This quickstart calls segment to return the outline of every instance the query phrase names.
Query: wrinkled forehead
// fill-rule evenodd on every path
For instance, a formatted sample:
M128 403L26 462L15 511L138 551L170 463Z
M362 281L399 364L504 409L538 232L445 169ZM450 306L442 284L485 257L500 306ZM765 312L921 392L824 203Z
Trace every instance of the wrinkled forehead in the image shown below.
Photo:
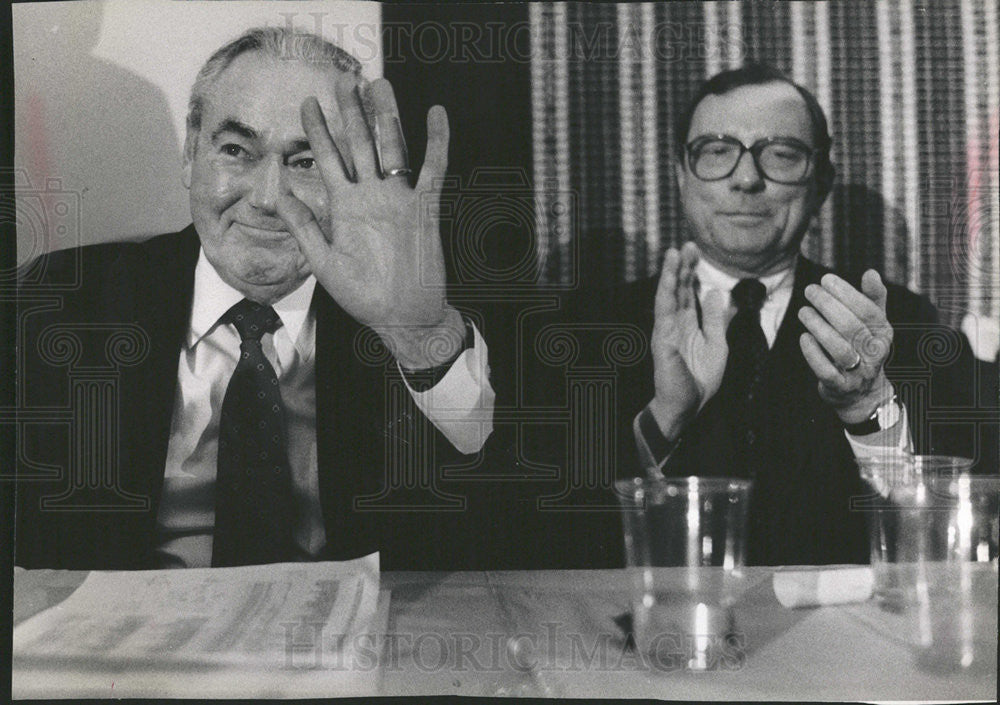
M813 145L813 131L809 112L804 99L792 85L782 82L773 82L765 84L742 86L721 95L707 95L698 105L693 115L686 142L703 135L722 134L736 137L748 145L764 137L793 137Z
M225 120L238 120L253 127L259 131L276 130L283 132L301 132L300 106L307 97L315 96L327 115L336 107L337 84L356 85L360 78L338 69L331 64L311 63L298 59L273 57L257 52L249 52L239 56L228 65L205 90L203 129L211 130L213 125Z

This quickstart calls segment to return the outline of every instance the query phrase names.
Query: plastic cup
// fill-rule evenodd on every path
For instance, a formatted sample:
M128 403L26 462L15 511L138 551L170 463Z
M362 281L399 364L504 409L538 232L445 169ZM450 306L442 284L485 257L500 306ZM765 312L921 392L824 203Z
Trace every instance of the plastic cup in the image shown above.
M896 455L858 460L862 477L871 487L871 495L863 500L868 517L871 541L871 561L875 579L875 598L882 609L899 614L920 667L932 671L989 670L996 668L997 635L998 530L1000 526L1000 476L969 475L972 462L962 457Z
M636 478L615 483L623 513L627 569L631 576L633 633L637 648L659 669L704 671L724 668L726 658L739 658L732 606L745 558L747 509L752 482L744 479L684 477L657 479Z

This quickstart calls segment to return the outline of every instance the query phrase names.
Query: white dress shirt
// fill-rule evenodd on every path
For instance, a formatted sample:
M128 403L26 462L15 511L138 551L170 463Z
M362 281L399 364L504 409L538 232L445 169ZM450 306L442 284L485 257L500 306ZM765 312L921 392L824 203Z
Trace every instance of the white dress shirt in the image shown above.
M760 324L769 348L773 347L779 329L786 314L793 290L795 265L794 261L788 269L758 279L766 288L766 297L760 310ZM730 306L731 290L740 279L721 270L702 257L697 263L695 272L699 285L699 300L703 303L709 291L720 291L723 295L724 306ZM668 458L654 458L650 448L653 444L647 442L640 429L638 415L633 426L643 465L662 468ZM855 437L844 431L855 457L868 457L885 454L886 446L862 443ZM903 430L895 447L900 452L907 452L912 447L905 406L899 422Z
M192 310L187 338L181 350L162 495L157 516L157 560L161 567L203 567L211 565L219 416L225 392L239 358L240 336L232 324L220 325L218 319L244 296L223 281L201 251L196 268ZM272 334L265 335L261 341L263 352L274 367L286 412L289 462L292 474L295 514L294 539L302 560L318 555L326 541L319 496L315 416L315 316L309 308L317 280L310 276L300 287L273 305L283 324ZM479 451L492 431L492 414L495 396L489 382L486 344L474 329L474 347L463 352L440 382L425 392L410 391L417 406L457 449L466 454Z
M769 348L773 347L777 333L788 307L792 293L794 280L794 266L781 272L758 279L766 288L766 295L760 311L760 324L765 336ZM703 303L707 293L716 289L722 293L725 306L730 306L731 289L738 283L739 279L720 270L702 257L697 263L695 273L699 283L699 299Z

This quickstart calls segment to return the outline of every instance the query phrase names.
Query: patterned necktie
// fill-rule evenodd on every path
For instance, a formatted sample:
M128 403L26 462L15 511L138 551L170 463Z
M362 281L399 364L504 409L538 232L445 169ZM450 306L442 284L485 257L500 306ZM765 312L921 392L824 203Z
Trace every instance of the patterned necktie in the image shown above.
M742 279L734 286L731 293L732 300L737 310L727 329L729 352L721 389L725 394L728 403L736 413L738 419L749 413L749 405L755 394L768 352L767 340L760 325L760 310L766 295L766 289L758 279Z
M215 507L215 523L212 566L232 566L289 561L293 555L293 521L291 476L287 455L285 415L275 370L262 351L261 338L266 333L272 333L281 326L281 321L273 308L244 299L229 310L219 321L234 324L241 337L241 356L225 393L220 416Z

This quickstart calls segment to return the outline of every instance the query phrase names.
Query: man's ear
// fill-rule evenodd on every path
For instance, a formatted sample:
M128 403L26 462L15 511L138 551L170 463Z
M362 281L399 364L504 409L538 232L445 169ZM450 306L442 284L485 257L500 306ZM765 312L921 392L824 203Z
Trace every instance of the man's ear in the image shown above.
M818 212L831 192L835 177L835 169L832 164L829 164L828 167L818 174L817 173L816 210Z
M199 131L189 127L187 128L182 160L182 182L185 188L190 189L192 178L192 169Z

